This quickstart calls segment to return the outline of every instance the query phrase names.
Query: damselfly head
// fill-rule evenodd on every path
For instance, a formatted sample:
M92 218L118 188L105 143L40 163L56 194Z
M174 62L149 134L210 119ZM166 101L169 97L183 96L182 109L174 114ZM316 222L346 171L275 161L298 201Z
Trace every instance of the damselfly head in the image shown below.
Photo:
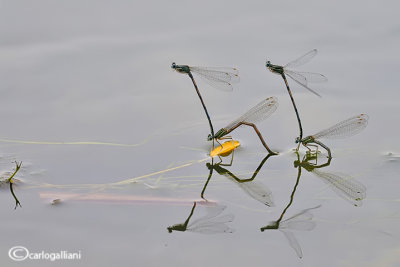
M207 138L207 141L212 141L213 139L213 137L210 133Z
M266 63L266 67L269 68L271 65L270 61L267 61Z
M176 63L174 61L171 66L172 69L176 69Z
M209 163L206 163L207 168L210 170L212 169L213 165Z
M279 222L275 221L271 221L273 222L270 222L270 224L266 226L261 228L260 230L263 232L263 231L268 230L278 229L279 227Z
M300 142L300 138L298 136L295 140L295 142L296 144Z
M300 161L299 160L295 160L294 163L294 167L296 168L300 165Z

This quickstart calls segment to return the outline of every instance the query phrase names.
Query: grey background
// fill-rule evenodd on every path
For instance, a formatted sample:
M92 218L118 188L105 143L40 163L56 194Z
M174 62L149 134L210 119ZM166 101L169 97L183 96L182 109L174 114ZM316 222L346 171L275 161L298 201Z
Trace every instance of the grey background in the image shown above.
M22 160L24 168L19 175L23 183L17 190L23 209L13 210L13 201L7 189L1 194L3 219L1 230L0 261L8 266L17 265L7 257L8 248L21 244L33 250L81 250L84 258L81 262L62 262L66 265L172 266L192 262L191 266L220 265L241 266L245 264L295 266L394 266L399 263L399 210L397 190L400 152L398 102L400 27L397 1L146 1L0 1L0 76L1 100L0 108L2 169L9 172L14 166L12 160ZM189 232L168 234L166 227L184 220L189 213L192 200L197 198L209 171L201 163L166 174L164 187L150 188L159 176L117 189L107 187L102 193L185 199L185 206L162 203L147 205L68 201L59 206L51 206L48 199L40 199L40 193L99 193L91 186L64 188L42 185L110 183L147 174L206 157L210 144L205 141L208 131L207 122L189 79L171 70L169 66L173 63L203 66L230 66L239 68L241 80L232 93L218 91L199 80L199 85L216 128L220 128L266 96L277 96L280 107L260 128L270 145L281 154L271 159L258 178L273 191L276 207L269 209L248 197L234 184L221 176L211 185L210 198L227 206L228 213L235 213L234 234L204 235ZM332 170L350 174L367 187L367 197L362 208L353 208L315 178L304 177L290 214L322 203L323 207L314 211L317 227L314 231L296 233L305 255L300 261L280 232L260 233L259 228L278 217L288 200L297 173L293 166L294 155L291 151L297 132L296 120L282 80L265 69L265 59L277 64L284 64L314 48L319 50L318 56L300 70L320 72L328 77L330 82L313 86L324 98L319 99L291 81L292 89L301 114L305 134L312 134L360 112L369 114L370 122L366 130L352 139L329 142L335 157ZM233 169L241 174L253 171L266 154L253 133L244 127L234 134L241 143ZM108 142L141 146L71 145L25 144L21 141L50 142ZM22 264L42 266L51 263L30 261Z

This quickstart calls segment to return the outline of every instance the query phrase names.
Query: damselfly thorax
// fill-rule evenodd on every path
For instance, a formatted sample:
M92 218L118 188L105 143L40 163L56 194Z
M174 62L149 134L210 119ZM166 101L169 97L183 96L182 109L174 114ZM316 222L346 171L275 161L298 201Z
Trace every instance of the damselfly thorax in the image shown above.
M240 117L229 124L225 127L221 128L216 134L212 135L208 135L207 140L211 141L212 140L216 140L216 141L224 139L229 139L230 137L226 135L228 134L237 128L243 125L249 126L253 128L260 139L260 140L269 153L276 154L276 152L273 152L267 145L257 127L255 123L262 121L268 117L277 109L278 105L277 99L274 97L270 97L265 99L252 108Z

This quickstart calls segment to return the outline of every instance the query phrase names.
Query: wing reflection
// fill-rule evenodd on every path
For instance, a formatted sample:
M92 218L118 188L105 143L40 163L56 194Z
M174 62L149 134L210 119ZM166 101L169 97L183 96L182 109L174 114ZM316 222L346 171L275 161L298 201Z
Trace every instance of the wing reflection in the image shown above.
M214 169L218 174L219 174L229 178L234 178L229 180L234 182L247 194L254 199L268 206L274 206L272 197L272 193L266 186L261 183L254 180L261 169L265 163L273 154L269 154L264 158L262 159L259 165L250 178L240 178L225 168L222 167L222 164L217 163L213 165L213 161L210 163L206 163L207 167L210 171L208 178L204 187L201 194L201 197L204 198L204 193L207 186L211 178Z
M294 199L294 196L300 181L302 166L294 164L296 168L297 166L298 172L296 182L293 188L288 205L284 208L278 220L270 222L269 224L259 229L263 232L266 230L278 230L284 234L288 241L290 246L294 249L298 257L302 258L303 256L300 244L299 243L294 235L291 230L309 231L315 228L315 222L312 222L311 220L313 216L309 211L320 207L320 205L312 208L306 209L292 216L287 219L283 220L284 215L292 204ZM298 158L299 162L299 155L300 154L296 153Z
M234 215L232 214L221 215L226 208L226 206L215 204L217 205L209 205L205 206L205 210L206 214L196 219L191 222L191 220L198 202L195 201L188 217L184 223L177 224L167 227L169 233L176 231L184 232L187 231L204 234L230 233L235 231L226 224L234 220Z
M316 225L316 223L312 221L313 216L309 210L315 209L320 207L321 205L317 206L312 208L305 209L285 220L282 220L284 212L281 216L278 221L271 222L266 226L261 228L261 231L270 230L278 230L284 234L288 241L290 246L294 249L298 257L302 258L303 256L300 244L299 243L294 235L291 230L298 231L310 231L314 229Z
M331 161L330 157L326 163L319 165L314 165L308 161L315 158L313 156L305 155L301 163L299 160L294 162L295 167L299 166L303 168L321 178L323 182L327 184L337 195L346 200L350 202L355 206L362 206L362 201L366 196L366 187L362 184L348 175L338 172L324 172L319 170L319 169L330 165Z
M328 158L327 162L317 165L317 163L311 163L311 161L317 160L317 155L310 154L306 154L301 161L298 153L296 151L297 158L294 162L294 167L298 169L297 179L292 191L289 202L282 212L278 219L259 229L263 232L266 230L278 230L283 233L292 248L296 253L299 258L303 258L302 250L300 244L297 240L292 231L310 231L314 229L316 225L316 223L312 221L313 216L310 211L320 207L321 205L316 206L311 208L305 209L288 218L283 220L285 214L293 202L295 193L299 184L302 169L313 173L322 179L326 183L340 196L357 206L361 205L361 201L365 198L365 194L366 190L365 186L344 174L323 172L319 169L329 166L332 159Z

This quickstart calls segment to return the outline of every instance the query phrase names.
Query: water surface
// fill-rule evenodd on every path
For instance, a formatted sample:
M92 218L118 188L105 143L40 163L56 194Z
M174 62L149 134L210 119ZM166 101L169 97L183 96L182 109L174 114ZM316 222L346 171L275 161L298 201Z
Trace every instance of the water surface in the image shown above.
M109 3L96 1L55 3L46 1L1 2L0 72L2 97L0 115L3 127L0 136L1 172L13 171L15 160L23 162L14 190L23 207L14 210L15 202L6 183L1 189L2 237L0 262L8 266L17 265L7 255L11 247L21 245L32 251L82 251L82 260L63 262L70 265L125 266L177 266L189 263L194 266L242 266L246 264L292 266L396 266L400 265L398 178L400 167L400 144L397 138L399 105L398 77L400 34L397 16L398 5L395 1L348 3L291 2L286 7L278 3L239 2L227 4L208 1L200 3L163 2L158 5L127 1ZM277 64L284 64L314 48L319 50L319 55L301 69L323 73L330 82L313 86L323 97L316 97L289 80L302 119L305 135L309 135L359 113L367 113L370 117L369 124L363 132L351 138L326 142L334 154L330 164L317 170L353 181L366 188L362 199L352 200L314 172L295 167L294 141L298 130L295 115L281 78L264 69L265 59ZM226 173L214 170L204 191L210 171L207 166L210 143L205 141L210 129L189 77L171 71L169 65L173 63L206 66L230 66L239 68L241 80L232 93L217 91L199 79L198 83L217 131L265 97L274 96L279 100L279 109L259 127L270 147L281 153L264 161L267 154L253 130L243 127L231 134L242 145L235 153L232 167L223 167L236 177L247 180L262 163L262 167L253 180L243 184ZM280 218L285 208L280 229L259 230ZM53 264L49 261L25 260L26 266L44 266ZM178 224L182 231L169 232L167 228ZM322 153L317 162L322 165L327 160ZM302 147L300 161L306 152Z

